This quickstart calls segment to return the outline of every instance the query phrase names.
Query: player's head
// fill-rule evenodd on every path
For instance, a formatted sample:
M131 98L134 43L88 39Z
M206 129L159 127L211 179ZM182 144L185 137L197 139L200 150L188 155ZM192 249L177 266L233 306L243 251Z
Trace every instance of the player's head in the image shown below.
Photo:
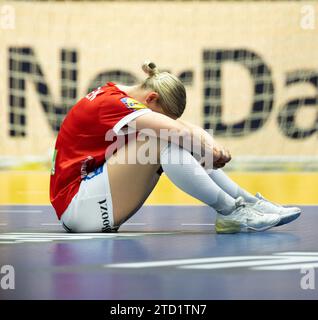
M183 114L186 104L186 91L184 86L182 82L175 76L167 72L160 72L154 63L147 60L142 66L143 70L148 76L141 85L141 89L147 90L147 95L144 102L154 111L160 112L165 114L173 118L179 118Z

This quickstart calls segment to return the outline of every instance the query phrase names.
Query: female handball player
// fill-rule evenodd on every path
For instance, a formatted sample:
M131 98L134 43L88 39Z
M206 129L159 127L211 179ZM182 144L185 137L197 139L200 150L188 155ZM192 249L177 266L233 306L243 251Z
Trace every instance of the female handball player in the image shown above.
M255 231L262 231L291 222L301 214L300 208L292 207L286 208L268 201L258 193L254 196L239 186L228 177L221 168L231 160L230 153L222 146L206 131L199 127L180 119L186 107L186 89L178 78L167 72L160 72L153 62L145 62L142 67L147 77L141 84L130 86L126 86L110 82L89 93L71 108L64 120L57 138L53 159L50 184L50 199L58 217L68 232L114 232L141 207L157 183L162 172L179 188L217 211L215 227L217 233L233 233ZM183 139L172 139L175 135Z

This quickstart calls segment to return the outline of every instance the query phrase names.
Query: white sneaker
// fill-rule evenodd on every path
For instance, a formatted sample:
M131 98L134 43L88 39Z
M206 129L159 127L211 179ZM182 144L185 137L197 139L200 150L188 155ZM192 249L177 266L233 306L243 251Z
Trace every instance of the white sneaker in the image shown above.
M252 205L255 209L263 213L276 213L280 215L281 217L281 221L275 226L280 226L291 222L299 217L301 213L301 209L296 207L288 207L286 208L280 205L271 202L266 199L259 193L258 192L255 196L260 200L256 202L256 203Z
M217 213L215 228L217 233L234 233L254 231L264 231L278 224L281 218L279 214L264 214L260 212L255 209L251 205L246 203L242 197L238 197L235 202L235 207L236 207L232 213L228 215L224 215Z

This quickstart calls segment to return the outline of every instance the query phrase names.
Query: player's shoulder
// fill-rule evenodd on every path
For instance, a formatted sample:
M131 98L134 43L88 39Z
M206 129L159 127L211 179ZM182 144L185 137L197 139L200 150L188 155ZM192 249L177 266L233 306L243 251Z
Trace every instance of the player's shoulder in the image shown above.
M110 89L110 97L109 101L121 107L125 107L125 108L134 110L147 109L148 107L142 103L136 100L131 97L124 91L119 88L115 83L110 82L106 84L109 91Z
M136 100L131 97L114 83L113 82L109 82L102 86L97 88L93 90L85 96L85 100L89 103L93 103L95 106L105 110L105 107L112 107L113 110L117 108L121 109L129 109L132 111L143 109L147 109L148 107L142 103Z

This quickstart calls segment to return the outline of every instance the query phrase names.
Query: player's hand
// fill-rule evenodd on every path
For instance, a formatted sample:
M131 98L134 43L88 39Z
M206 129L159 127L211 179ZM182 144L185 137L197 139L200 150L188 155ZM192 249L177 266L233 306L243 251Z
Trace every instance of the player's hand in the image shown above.
M229 151L230 150L228 150L222 146L216 143L215 142L213 149L213 165L214 169L216 169L224 167L226 163L228 163L231 159L231 155Z

